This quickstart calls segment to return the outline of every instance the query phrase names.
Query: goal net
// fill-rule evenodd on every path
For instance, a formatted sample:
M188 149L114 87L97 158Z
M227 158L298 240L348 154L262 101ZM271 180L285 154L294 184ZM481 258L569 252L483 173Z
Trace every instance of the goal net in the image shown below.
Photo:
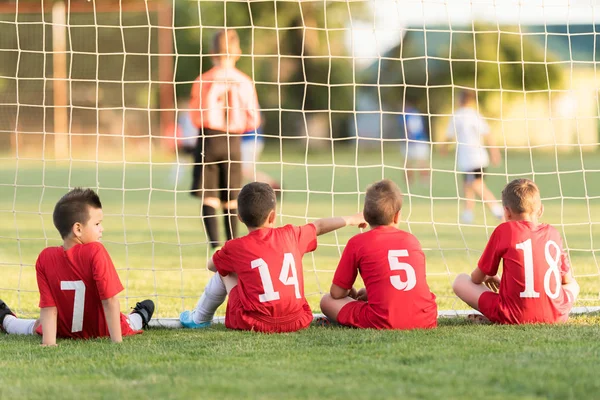
M576 306L588 311L600 306L600 274L596 239L600 222L600 163L598 155L598 98L596 18L600 11L592 2L544 1L527 2L413 1L396 0L358 1L73 1L13 0L0 5L0 297L21 315L38 316L35 260L42 248L62 243L52 223L53 204L70 189L79 185L97 190L104 206L104 241L126 289L121 295L123 309L147 297L156 301L158 318L174 318L194 305L211 274L205 268L210 251L200 214L201 203L190 194L193 159L188 152L198 134L189 128L188 101L192 81L211 66L211 38L223 26L237 29L243 51L237 67L254 79L264 122L253 143L266 146L258 159L249 165L246 179L270 180L281 184L277 224L303 224L322 217L347 215L361 210L366 186L381 178L392 178L405 193L400 227L418 236L427 257L427 280L445 314L456 314L468 308L452 294L451 284L458 272L471 272L498 220L490 210L495 203L476 198L472 214L465 215L464 175L448 132L450 117L458 110L460 93L469 88L475 95L475 107L490 131L487 153L499 150L500 160L483 171L484 180L496 199L507 182L518 177L533 178L540 187L545 211L543 221L553 224L561 233L582 292ZM303 258L306 295L316 314L321 296L329 290L334 271L347 240L359 231L347 228L319 237L319 249Z

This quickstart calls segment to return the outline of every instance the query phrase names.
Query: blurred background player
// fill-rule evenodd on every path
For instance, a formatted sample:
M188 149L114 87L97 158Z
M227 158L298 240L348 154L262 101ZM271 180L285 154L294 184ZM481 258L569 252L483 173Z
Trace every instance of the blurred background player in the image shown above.
M247 235L225 243L222 249L216 251L208 263L208 269L216 273L209 281L201 297L193 311L184 311L180 316L180 322L186 328L201 328L209 326L218 307L229 297L226 310L225 325L230 329L264 332L293 332L308 327L313 319L312 311L305 297L302 261L303 254L316 250L318 236L349 225L362 227L366 225L361 213L348 217L324 218L302 226L287 225L282 227L275 227L276 211L276 197L272 188L266 183L254 182L244 186L239 196L239 217L249 230Z
M503 209L485 183L483 177L485 170L490 165L490 157L493 166L499 165L501 158L498 148L494 146L494 142L488 125L478 111L476 93L472 90L464 90L459 93L459 108L450 120L447 130L447 140L456 140L456 169L463 174L463 188L465 200L464 209L460 218L462 223L469 224L474 221L475 195L481 198L497 219L502 220L503 216ZM448 144L441 144L441 153L446 155ZM482 140L489 148L490 156L482 144Z
M543 213L539 190L535 183L527 179L516 179L509 183L502 192L502 201L506 222L499 225L492 234L475 270L470 275L464 274L458 275L453 284L454 293L470 306L479 311L492 322L505 324L546 323L564 322L579 294L580 289L572 274L567 254L562 250L562 239L557 230L550 225L538 222ZM500 260L503 265L502 278L497 276Z
M249 182L256 181L268 183L278 194L281 188L279 182L265 172L259 170L255 163L260 159L260 157L264 149L265 141L261 127L245 132L242 137L241 147L242 167L243 177L245 181Z
M147 326L154 312L154 303L150 300L145 300L136 304L133 312L127 316L120 312L120 302L116 295L124 289L109 254L100 242L103 231L102 223L103 215L101 202L96 193L90 189L75 188L62 197L56 204L53 214L53 221L63 240L63 246L45 248L40 254L36 263L36 274L40 297L39 307L41 308L39 323L34 320L23 320L16 318L6 304L0 300L0 327L8 333L21 334L41 333L38 324L41 323L42 345L56 345L57 337L62 338L85 339L110 336L112 341L118 343L122 342L122 337L141 333L141 329Z
M179 99L177 102L177 125L173 124L174 145L172 151L176 154L177 158L176 163L174 164L170 174L169 181L175 183L175 189L186 172L188 166L193 160L198 138L198 129L194 124L190 116L189 103L188 99Z
M399 124L406 140L404 146L404 153L406 164L408 182L411 183L415 182L420 183L428 183L429 179L430 166L429 162L430 158L430 148L428 136L424 119L417 109L408 101L406 101L404 111L399 117Z
M227 29L216 32L213 41L213 68L198 77L192 87L190 105L192 122L199 130L199 137L196 145L193 174L192 194L202 199L202 207L201 214L210 246L214 249L220 246L218 224L216 217L216 209L223 206L226 236L228 240L237 236L237 196L242 185L241 146L241 134L258 128L260 124L260 116L258 100L254 85L251 79L235 67L241 53L239 38L235 30Z
M355 236L348 241L334 275L330 292L321 299L321 310L330 319L342 325L360 328L387 329L401 329L432 328L437 326L437 307L434 294L430 291L426 278L425 256L419 242L415 236L397 228L402 206L402 195L397 185L392 181L387 179L375 183L367 189L363 213L365 219L371 229ZM357 292L353 286L359 272L366 287Z

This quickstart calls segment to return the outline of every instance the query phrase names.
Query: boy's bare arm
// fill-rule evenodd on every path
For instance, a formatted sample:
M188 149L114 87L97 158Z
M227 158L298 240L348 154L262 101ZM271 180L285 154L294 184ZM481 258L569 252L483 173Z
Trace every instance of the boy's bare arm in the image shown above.
M42 346L56 346L57 326L57 307L46 307L42 308L41 307L40 318L42 326Z
M496 147L493 137L494 136L490 133L490 134L486 135L484 141L489 150L492 165L495 166L499 165L501 161L501 155L498 147Z
M336 284L332 284L330 290L330 294L333 299L341 299L347 297L352 293L352 289L350 290L342 288ZM354 294L356 295L356 290L354 290Z
M118 298L114 296L110 298L102 301L104 311L111 340L115 343L121 343L122 341L121 321L120 304Z
M361 228L366 228L367 224L364 218L362 213L358 213L351 216L339 217L325 218L314 221L313 224L315 225L316 231L317 236L328 233L332 231L349 225L352 226L357 226Z
M477 267L471 274L471 281L476 284L483 284L493 291L497 293L500 285L500 279L498 275L492 276L487 275Z
M483 271L477 267L476 267L471 274L471 279L473 283L478 284L482 284L485 280L487 276Z

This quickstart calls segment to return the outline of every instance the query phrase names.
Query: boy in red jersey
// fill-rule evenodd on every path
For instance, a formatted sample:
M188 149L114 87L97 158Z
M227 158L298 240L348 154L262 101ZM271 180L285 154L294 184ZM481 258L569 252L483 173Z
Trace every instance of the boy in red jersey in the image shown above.
M141 333L140 329L148 324L154 310L154 304L150 299L139 302L129 316L122 315L117 294L124 290L108 252L100 242L103 230L102 223L103 215L101 202L96 193L90 189L75 188L61 198L55 206L53 217L54 224L63 239L63 246L49 247L41 252L36 263L36 272L40 298L41 313L40 317L42 338L42 345L56 345L56 338L84 339L109 336L114 343L122 342L122 336L126 336ZM33 327L24 332L25 323L30 324L32 320L18 320L4 302L0 301L0 325L9 333L33 334Z
M242 166L241 141L243 132L254 131L260 126L260 109L254 84L250 78L235 67L241 53L239 38L235 30L225 29L217 32L213 40L213 68L198 77L191 88L190 115L194 124L199 130L195 153L192 188L192 195L202 198L201 214L210 246L214 249L220 246L218 224L215 211L222 206L227 240L237 237L237 199L242 183Z
M430 290L426 281L425 256L416 237L397 228L402 205L402 195L397 185L392 181L387 179L375 183L367 189L363 213L371 229L355 236L349 240L336 270L329 294L325 295L321 301L321 310L331 320L336 321L340 324L359 328L394 329L432 328L437 326L437 307L434 294ZM353 287L359 270L366 287L357 291Z
M499 225L492 234L475 270L469 275L460 273L454 281L453 288L458 297L480 312L492 322L504 324L545 323L565 322L573 304L579 293L579 286L573 277L567 255L562 249L562 239L556 229L549 225L537 222L543 212L539 190L535 183L527 179L516 179L509 183L502 192L502 200L506 222ZM502 278L497 276L500 260L504 263Z
M210 280L194 311L184 311L180 317L182 325L189 328L200 328L209 326L217 308L229 296L224 324L230 329L266 332L292 332L308 327L312 320L312 312L305 298L302 262L303 255L316 249L318 236L348 225L364 226L365 222L360 213L350 217L320 219L303 226L286 225L278 228L274 226L276 215L276 198L273 189L266 183L255 182L244 185L239 196L239 218L247 227L249 232L246 236L226 242L222 249L217 250L208 264L208 269L216 273Z

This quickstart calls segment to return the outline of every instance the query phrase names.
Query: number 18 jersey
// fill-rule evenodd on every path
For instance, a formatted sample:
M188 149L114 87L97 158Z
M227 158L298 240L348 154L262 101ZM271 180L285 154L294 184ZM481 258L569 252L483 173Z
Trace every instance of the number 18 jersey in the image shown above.
M528 221L511 221L500 224L493 232L478 264L479 269L487 275L492 276L497 275L500 261L504 261L499 293L497 316L501 323L552 323L566 320L572 304L567 293L562 287L562 277L569 272L570 268L567 256L562 249L562 240L557 230L548 224L536 225Z

